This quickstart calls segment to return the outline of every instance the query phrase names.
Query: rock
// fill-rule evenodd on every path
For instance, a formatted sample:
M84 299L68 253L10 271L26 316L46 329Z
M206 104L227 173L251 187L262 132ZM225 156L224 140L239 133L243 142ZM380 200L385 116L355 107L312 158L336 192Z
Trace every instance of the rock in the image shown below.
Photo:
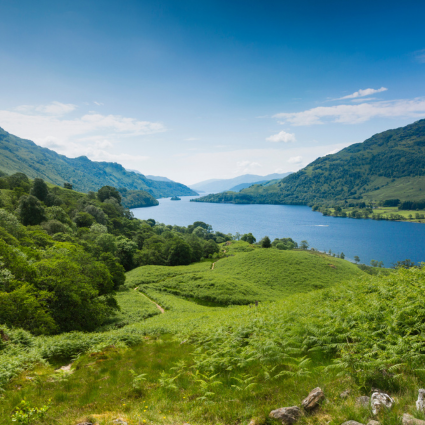
M380 425L380 422L374 420L370 420L367 424L368 425Z
M128 425L127 422L120 418L116 418L118 419L113 420L113 423L119 425Z
M347 421L342 424L343 425L364 425L356 421L352 420L348 421Z
M402 422L403 425L425 425L425 421L423 420L417 419L415 418L411 415L406 413L406 414L403 415Z
M356 406L367 407L365 408L369 407L370 401L370 397L366 396L360 396L362 397L357 397L355 402Z
M314 389L313 389L306 398L302 401L302 405L305 410L310 411L311 411L317 407L321 401L323 401L325 397L323 391L318 387Z
M78 425L93 425L93 423L89 422L84 422L77 424Z
M387 409L391 409L394 403L394 401L388 394L381 392L377 392L377 391L372 393L371 400L371 404L372 412L375 416L376 415L381 411L383 407Z
M286 424L290 425L296 423L301 415L302 414L300 409L296 406L291 406L293 407L289 407L281 408L271 411L269 415L272 418L277 419L282 421L282 424Z
M418 398L416 402L416 407L418 411L420 411L425 412L425 389L419 389L418 396Z
M344 399L349 397L350 393L350 390L348 389L344 391L340 394L340 398Z

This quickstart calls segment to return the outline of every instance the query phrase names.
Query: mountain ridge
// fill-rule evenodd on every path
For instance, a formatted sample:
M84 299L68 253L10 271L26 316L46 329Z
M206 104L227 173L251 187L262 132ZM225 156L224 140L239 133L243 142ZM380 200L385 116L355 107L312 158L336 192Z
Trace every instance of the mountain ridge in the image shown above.
M9 133L0 127L0 169L8 174L21 172L32 178L39 177L53 184L61 185L65 182L71 183L76 190L83 192L96 191L103 186L108 185L118 188L122 187L131 190L144 190L156 198L180 195L198 195L195 191L180 183L163 181L156 181L146 178L143 174L139 174L132 171L127 171L121 164L110 162L100 162L92 161L85 156L74 158L69 158L45 147L39 146L30 140L20 138Z

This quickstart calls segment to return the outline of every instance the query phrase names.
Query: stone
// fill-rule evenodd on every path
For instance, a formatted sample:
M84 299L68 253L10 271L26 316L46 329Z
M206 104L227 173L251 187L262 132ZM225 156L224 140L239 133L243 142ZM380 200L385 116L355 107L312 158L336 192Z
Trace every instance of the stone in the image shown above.
M290 425L296 423L302 414L300 408L297 406L291 406L293 407L289 407L281 408L271 411L269 415L272 418L280 420L283 424L285 424Z
M341 425L365 425L363 424L353 420L350 420L345 422Z
M402 422L403 425L425 425L425 421L423 420L417 419L415 418L411 415L406 413L406 414L403 415Z
M310 411L314 410L325 397L323 391L318 387L314 389L313 389L306 398L302 401L302 405L305 410Z
M340 398L344 399L349 397L350 393L350 390L348 389L344 391L340 394Z
M425 389L419 389L418 394L418 398L416 402L416 407L418 411L425 412Z
M381 392L376 391L372 393L371 400L371 406L373 415L377 415L383 408L390 410L394 403L394 401L388 394Z
M380 422L373 420L368 420L370 421L366 424L369 425L380 425Z
M84 422L77 424L78 425L93 425L93 423L89 422Z
M113 423L119 425L128 425L128 423L122 419L120 418L116 418L118 419L113 420Z
M369 407L370 401L370 397L366 396L356 397L356 403L355 401L356 406L365 407Z

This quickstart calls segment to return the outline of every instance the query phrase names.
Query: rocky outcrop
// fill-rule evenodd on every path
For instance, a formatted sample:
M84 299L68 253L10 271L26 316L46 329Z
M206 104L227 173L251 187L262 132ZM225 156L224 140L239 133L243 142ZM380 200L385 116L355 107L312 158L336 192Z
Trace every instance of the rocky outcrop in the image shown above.
M291 425L292 424L296 423L300 417L302 413L299 407L297 406L293 406L291 407L286 407L277 409L270 412L269 416L272 418L280 420L283 424Z
M370 397L366 396L356 397L356 403L355 401L356 406L365 407L369 407L370 403Z
M365 425L363 424L353 420L350 420L345 422L341 425Z
M368 420L370 421L366 424L369 425L380 425L380 422L379 422L375 420Z
M388 394L381 392L376 391L372 393L371 399L371 403L372 413L376 416L381 410L386 409L390 410L394 403L394 401Z
M309 394L302 402L302 406L307 412L311 412L312 411L323 401L325 397L323 391L318 387L314 389L309 393Z
M411 415L406 413L406 414L403 415L402 422L403 425L425 425L425 421L423 420L417 419L415 418Z
M418 394L418 398L416 402L416 407L418 411L425 412L425 389L419 389Z
M350 390L348 389L344 391L340 394L340 398L344 399L348 398L350 394Z

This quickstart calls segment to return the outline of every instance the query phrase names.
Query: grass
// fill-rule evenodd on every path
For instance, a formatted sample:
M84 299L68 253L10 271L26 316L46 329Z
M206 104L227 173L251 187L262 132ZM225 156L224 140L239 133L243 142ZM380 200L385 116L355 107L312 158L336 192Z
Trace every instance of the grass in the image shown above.
M272 301L291 294L304 292L327 287L341 281L364 275L363 271L350 262L328 256L317 252L296 250L292 251L282 251L275 249L256 249L245 242L239 241L222 247L228 256L216 261L213 270L210 263L198 263L193 265L175 267L147 266L136 269L128 273L127 286L138 286L140 290L146 293L150 290L158 292L164 292L195 301L201 304L210 306L250 304L259 301Z

